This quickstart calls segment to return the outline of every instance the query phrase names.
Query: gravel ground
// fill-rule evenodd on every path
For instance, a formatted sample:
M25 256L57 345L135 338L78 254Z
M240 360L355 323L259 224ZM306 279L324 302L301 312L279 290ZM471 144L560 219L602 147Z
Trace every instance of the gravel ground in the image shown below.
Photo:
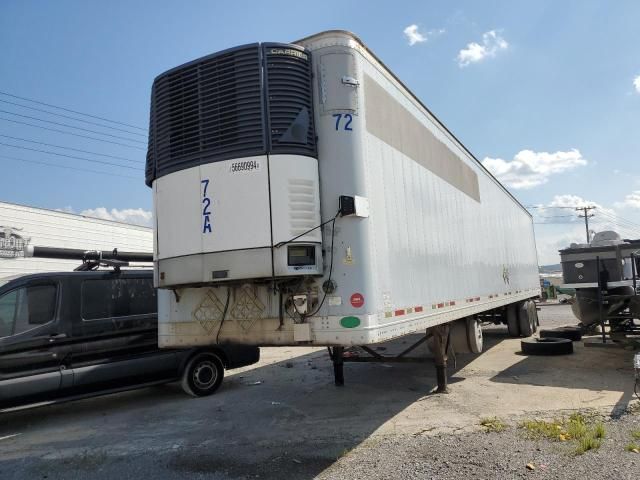
M527 440L517 421L506 430L499 433L475 433L429 437L397 437L369 440L353 451L348 453L318 478L326 479L380 479L391 478L414 479L434 478L441 479L467 478L484 479L525 478L548 479L586 479L591 478L638 479L640 475L640 455L624 449L631 440L631 432L640 429L640 415L626 415L621 418L605 422L606 436L599 450L576 455L574 443L545 440ZM526 464L530 464L535 469L529 470Z
M324 348L265 348L260 364L230 373L219 393L204 399L187 399L176 385L171 385L0 415L0 480L175 479L239 480L244 479L298 479L531 478L597 478L640 479L640 454L625 451L633 431L640 430L640 403L632 398L632 353L618 349L594 349L575 344L576 352L568 357L529 357L519 354L519 339L509 339L504 326L485 329L486 353L459 357L457 367L450 366L450 395L431 395L435 383L434 368L428 364L349 364L345 370L347 385L337 390L333 385L332 368ZM527 439L519 424L525 420L566 416L576 411L594 412L606 425L606 436L600 449L576 456L574 443ZM543 305L540 312L544 329L577 323L566 305ZM479 424L482 418L499 416L509 427L500 433L486 433ZM394 348L405 349L402 341Z
M625 451L625 447L631 440L631 432L640 430L640 414L626 414L618 419L605 419L606 435L600 450L575 455L573 443L544 440L529 440L518 425L522 418L507 421L509 427L501 433L487 433L480 430L472 433L436 435L404 435L376 436L365 439L350 439L348 432L339 437L317 440L308 439L298 442L294 437L282 445L235 444L226 440L199 445L175 445L169 450L115 456L106 450L84 450L72 456L59 456L54 452L43 458L28 458L0 463L0 478L5 479L120 479L156 478L161 479L199 479L232 480L249 479L278 480L282 479L301 480L317 478L324 480L363 479L452 479L463 478L486 479L522 478L541 479L637 479L640 472L640 454ZM526 464L531 464L535 469L529 470ZM348 445L359 445L350 449Z

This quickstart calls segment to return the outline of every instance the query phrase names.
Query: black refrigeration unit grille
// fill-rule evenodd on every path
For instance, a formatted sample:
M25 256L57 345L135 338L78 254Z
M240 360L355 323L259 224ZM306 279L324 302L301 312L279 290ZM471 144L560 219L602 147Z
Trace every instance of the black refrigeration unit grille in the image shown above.
M316 146L313 119L310 55L300 47L280 44L251 44L210 55L173 69L161 75L155 80L152 90L150 114L149 143L145 173L147 186L157 178L170 173L206 163L270 153L316 156Z

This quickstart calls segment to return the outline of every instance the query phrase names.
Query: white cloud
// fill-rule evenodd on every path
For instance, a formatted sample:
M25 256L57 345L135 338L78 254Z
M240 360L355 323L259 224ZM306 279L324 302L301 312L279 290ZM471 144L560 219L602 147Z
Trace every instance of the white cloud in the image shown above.
M557 226L549 227L536 225L536 243L538 255L538 261L540 265L547 265L560 263L559 250L569 247L573 243L583 243L586 241L584 225L574 224L570 224L566 226Z
M639 75L635 77L633 81L633 84L635 88L636 92L640 93L640 75Z
M427 41L431 38L435 37L444 33L445 29L430 30L425 33L420 32L419 28L415 23L406 27L403 32L407 40L409 45L412 46L418 43L422 43Z
M467 66L472 63L476 63L481 61L488 57L494 57L499 51L508 49L509 43L495 30L491 30L484 33L482 37L482 44L474 42L467 44L466 48L460 50L457 57L458 64L461 68Z
M586 236L584 219L579 216L583 213L574 209L578 207L591 206L596 209L589 212L595 216L590 218L590 232L597 232L605 230L617 230L615 224L615 212L597 203L572 194L555 195L549 204L537 205L531 209L534 219L539 263L542 265L559 263L559 257L558 250L569 247L573 243L586 243Z
M576 195L568 194L554 196L551 202L534 206L530 209L534 219L539 261L540 265L558 263L559 259L557 251L567 247L572 243L586 243L584 211L575 211L575 207L596 207L588 211L589 216L589 230L592 239L594 233L610 230L616 232L623 238L638 238L640 234L640 227L634 221L621 217L615 210ZM627 195L624 203L615 203L616 208L631 206L635 208L640 208L640 190Z
M84 216L115 221L143 226L152 226L153 215L151 211L144 210L141 208L117 209L116 208L108 209L104 207L99 207L92 209L87 209L77 212L72 207L68 206L59 210L69 213L76 213Z
M516 189L528 189L546 183L550 176L568 171L588 163L577 149L572 149L568 151L560 151L552 153L544 152L536 152L529 150L523 150L517 153L513 159L509 161L498 158L485 158L482 163L496 178L509 187Z
M622 202L616 202L615 205L618 208L623 208L628 207L636 209L640 209L640 190L636 190L629 194L627 194Z

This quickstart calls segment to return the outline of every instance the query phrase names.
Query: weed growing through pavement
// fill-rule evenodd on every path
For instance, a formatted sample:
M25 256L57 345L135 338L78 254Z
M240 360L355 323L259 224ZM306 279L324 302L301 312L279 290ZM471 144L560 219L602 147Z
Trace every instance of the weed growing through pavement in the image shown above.
M480 425L484 427L486 432L501 432L507 429L508 425L500 419L496 417L487 417L480 420Z
M563 418L551 420L526 420L520 423L519 427L524 430L527 437L533 439L544 439L563 442L575 442L575 447L574 452L577 454L582 454L590 450L596 450L601 446L602 440L606 434L606 430L604 424L600 422L593 423L580 413L575 413L567 418Z

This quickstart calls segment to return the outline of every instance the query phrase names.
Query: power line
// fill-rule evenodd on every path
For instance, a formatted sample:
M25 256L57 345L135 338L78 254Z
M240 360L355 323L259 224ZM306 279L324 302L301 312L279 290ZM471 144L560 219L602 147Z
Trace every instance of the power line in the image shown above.
M0 94L3 95L22 100L54 108L73 113L105 121L111 123L117 124L134 128L141 130L146 131L146 129L138 126L118 121L112 120L102 117L81 112L63 107L62 107L32 99L26 97L22 97L5 92L1 91L0 90Z
M122 160L127 161L133 163L144 163L144 161L130 159L125 157L121 157L112 155L95 152L88 151L80 149L41 142L7 135L0 134L0 137L36 144L79 152L84 153Z
M600 219L596 224L599 228L603 230L607 229L611 230L612 229L618 231L619 233L624 232L628 232L632 234L632 236L640 236L640 229L626 225L618 223L614 221L606 219Z
M40 112L69 119L76 121L85 123L126 133L145 137L146 135L142 133L134 132L127 130L103 124L66 115L57 113L42 109L0 99L0 101L7 104Z
M600 215L601 214L608 218L613 219L617 221L622 221L620 222L625 223L637 228L640 228L640 224L634 222L630 220L623 218L618 215L603 211L600 211Z
M578 207L576 206L552 206L536 205L526 206L527 209L531 208L542 209L549 209L553 208L560 209L574 209Z
M127 175L123 175L115 173L98 171L84 168L80 167L73 167L64 165L56 164L34 160L20 158L2 155L0 155L0 158L16 161L24 162L65 169L81 171L100 174L103 175L107 175L133 179L140 180L140 178L138 177Z
M109 140L94 137L71 132L67 132L65 131L33 124L26 122L4 118L0 117L0 120L33 127L55 132L74 136L83 138L117 145L140 150L146 150L145 148L137 146L125 144Z
M106 136L119 139L126 140L131 142L145 144L146 142L125 137L101 132L93 130L75 126L63 123L46 120L31 116L25 115L3 110L0 109L0 113L8 114L42 122L79 130Z
M70 155L54 152L26 147L8 144L1 142L0 141L0 145L3 146L20 149L36 152L59 156L74 159L96 163L101 164L136 170L141 170L140 168L108 162L92 159Z
M626 220L604 212L600 212L603 216L596 217L593 221L600 225L612 225L618 228L622 228L631 231L635 233L640 232L640 225L634 223Z

